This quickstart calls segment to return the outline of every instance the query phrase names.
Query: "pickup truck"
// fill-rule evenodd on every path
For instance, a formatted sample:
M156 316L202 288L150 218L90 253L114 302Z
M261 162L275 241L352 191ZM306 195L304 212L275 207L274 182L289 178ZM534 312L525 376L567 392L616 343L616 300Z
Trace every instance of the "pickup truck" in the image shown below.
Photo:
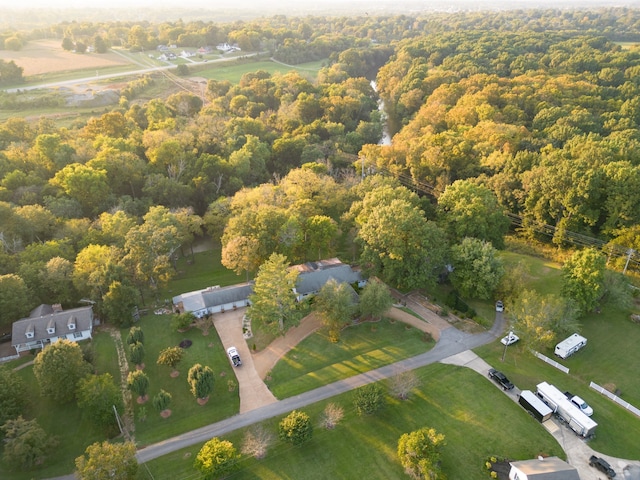
M501 386L505 391L513 389L514 387L513 383L501 372L491 368L488 372L488 376Z
M599 470L606 475L608 479L612 479L612 478L616 477L616 473L611 467L609 463L603 459L599 457L592 455L589 460L589 465Z
M567 398L575 405L579 408L581 412L588 416L593 415L593 410L580 396L574 395L568 391L563 392Z

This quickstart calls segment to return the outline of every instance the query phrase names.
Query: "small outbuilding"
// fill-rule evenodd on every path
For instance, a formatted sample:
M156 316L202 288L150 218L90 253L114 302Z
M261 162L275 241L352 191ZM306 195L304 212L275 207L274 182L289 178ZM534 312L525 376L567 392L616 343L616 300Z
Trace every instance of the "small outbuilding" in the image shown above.
M580 480L577 469L566 462L554 456L529 460L510 462L511 468L509 475L509 480Z

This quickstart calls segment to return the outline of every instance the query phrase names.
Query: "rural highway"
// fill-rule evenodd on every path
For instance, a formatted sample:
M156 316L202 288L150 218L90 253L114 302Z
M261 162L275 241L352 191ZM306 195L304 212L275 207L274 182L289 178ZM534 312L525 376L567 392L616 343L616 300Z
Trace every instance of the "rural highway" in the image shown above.
M160 66L144 68L121 72L101 75L97 75L75 79L35 85L28 85L17 88L6 89L6 93L12 93L39 89L43 89L80 84L129 76L139 75L166 70L175 69L178 65L173 65ZM236 60L240 57L229 57L225 58L206 60L208 64L213 63L226 62ZM258 53L250 53L242 57L250 57L258 55ZM203 64L206 62L198 62L198 64Z

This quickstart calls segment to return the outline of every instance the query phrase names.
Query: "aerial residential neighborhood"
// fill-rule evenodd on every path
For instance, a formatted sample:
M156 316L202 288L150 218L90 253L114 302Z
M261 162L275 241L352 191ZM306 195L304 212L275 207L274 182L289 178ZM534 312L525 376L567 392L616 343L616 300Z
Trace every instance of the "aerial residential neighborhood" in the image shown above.
M372 478L542 480L640 480L640 393L638 336L640 332L640 12L634 5L444 5L376 0L366 3L322 0L313 6L281 0L258 7L245 1L214 8L201 2L168 6L159 2L72 8L53 1L47 6L0 5L0 435L0 476L3 480L108 478L139 480L206 478L269 479Z

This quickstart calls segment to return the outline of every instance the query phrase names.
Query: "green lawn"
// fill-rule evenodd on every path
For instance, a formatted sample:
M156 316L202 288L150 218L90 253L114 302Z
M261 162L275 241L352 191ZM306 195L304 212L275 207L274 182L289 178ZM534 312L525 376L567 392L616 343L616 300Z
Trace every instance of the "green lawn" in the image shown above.
M135 437L139 447L224 419L237 413L239 409L239 398L237 388L230 393L227 383L230 379L237 382L215 329L211 327L206 337L201 330L194 328L184 333L175 332L169 327L170 317L162 315L151 315L142 318L138 324L145 334L145 371L150 381L149 399L163 389L172 395L171 409L174 413L167 419L161 418L150 401L142 407L135 402L136 431ZM203 406L198 405L187 384L187 372L196 363L211 367L215 375L215 386L209 402ZM185 339L193 341L192 345L185 350L185 355L178 367L180 375L175 378L170 377L170 367L157 365L156 361L161 350L169 346L175 346ZM123 342L127 339L128 329L122 329ZM142 412L146 412L146 421L140 418Z
M315 77L323 62L311 62L290 67L267 60L252 61L249 59L236 62L225 62L211 63L209 68L204 68L200 65L194 69L198 76L209 79L214 79L220 81L227 80L236 85L245 73L249 73L261 70L268 71L271 75L278 73L284 74L290 71L298 71L302 76L315 78Z
M591 380L602 386L611 383L622 391L622 398L635 405L640 407L640 396L638 392L640 380L635 372L629 370L628 366L640 364L640 352L635 344L640 327L630 321L623 314L604 313L584 319L582 334L590 341L585 348L561 363L570 368L570 375L565 374L528 353L524 344L520 343L508 348L505 361L501 362L504 347L497 341L476 350L479 355L495 367L503 371L519 388L534 390L537 384L544 381L554 384L562 391L568 390L584 398L594 409L593 419L597 422L596 437L590 441L590 446L603 453L622 458L637 458L637 440L640 436L640 419L588 387ZM542 353L555 359L551 350Z
M215 285L226 286L246 282L246 275L236 275L233 271L229 270L221 264L221 248L217 246L203 252L195 253L193 262L188 248L184 248L184 255L177 261L177 273L167 286L160 289L159 296L160 299L170 302L173 297L180 294L206 288Z
M267 382L276 397L285 398L364 372L422 353L434 346L433 340L425 341L423 332L399 322L392 322L385 319L376 323L366 323L347 328L341 332L341 340L337 343L331 343L325 331L322 330L308 337L289 352L276 365L271 374L271 380Z
M330 401L343 405L345 417L335 430L328 431L316 426L313 439L302 448L294 448L277 440L265 459L260 461L242 457L239 470L227 478L240 479L303 479L406 478L396 456L397 440L402 434L426 426L435 428L446 436L447 444L444 449L442 463L443 469L449 479L482 480L489 478L484 463L491 456L513 459L530 459L540 454L564 456L560 447L544 428L486 379L469 369L447 365L436 364L416 370L422 382L418 393L405 402L390 399L385 409L377 415L363 418L356 415L351 403L352 392L335 397ZM199 445L155 460L147 464L152 477L141 467L140 479L155 479L196 478L197 474L192 467L194 458L201 446ZM317 426L326 401L301 409L308 413ZM226 437L239 449L242 442L242 432L234 432ZM275 433L281 417L265 422L264 427Z
M34 470L30 472L16 472L11 470L0 460L0 477L4 480L26 480L34 478L48 478L67 474L73 470L75 458L83 453L87 445L94 442L103 440L104 434L92 426L90 422L84 420L77 406L73 403L60 405L42 397L31 366L29 366L17 371L26 388L28 406L23 414L23 418L32 419L36 418L39 424L47 433L58 437L59 444L54 453L50 455L45 468Z

